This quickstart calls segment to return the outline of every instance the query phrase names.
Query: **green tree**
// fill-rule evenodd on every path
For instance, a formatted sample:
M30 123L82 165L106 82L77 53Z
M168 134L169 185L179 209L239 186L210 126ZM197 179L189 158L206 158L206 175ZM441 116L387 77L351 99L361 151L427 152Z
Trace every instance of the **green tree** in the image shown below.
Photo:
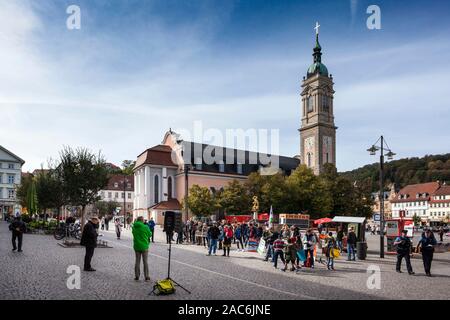
M222 191L219 196L219 203L220 207L224 210L226 214L239 215L247 214L251 212L252 201L247 188L245 185L237 180L234 180L227 184Z
M136 162L137 161L129 160L124 160L122 163L122 173L126 175L133 175L133 170L135 166Z
M415 213L414 212L413 219L412 217L415 226L417 226L421 224L421 220L420 216L419 216Z
M214 198L210 191L207 187L201 187L198 185L193 185L190 189L188 195L188 205L189 209L195 216L199 217L203 217L211 215L217 208L217 203Z
M260 212L269 212L271 206L278 212L284 212L286 205L286 195L288 191L286 183L286 179L282 174L268 175L261 175L258 173L251 173L245 184L249 197L257 196L260 204Z
M100 217L103 217L108 215L112 215L114 211L115 211L117 207L120 207L120 204L118 202L112 201L99 201L94 204L94 208L98 211Z
M37 213L38 209L38 201L36 189L36 184L34 179L32 179L27 191L27 197L26 204L28 214L31 215Z
M45 216L47 209L57 209L58 215L59 218L60 206L64 205L65 201L63 186L62 182L57 175L55 171L50 169L46 171L42 170L36 177L36 189L39 206L41 210L43 210Z
M85 212L88 205L97 202L99 199L98 192L107 185L108 179L108 173L105 167L105 161L100 152L97 156L84 148L79 148L75 150L69 147L65 147L60 153L60 163L57 170L58 177L63 184L64 193L67 197L69 203L74 206L80 206L82 210L81 217L81 223L84 227L85 219Z
M16 196L19 201L20 205L24 208L27 208L27 197L28 191L33 179L32 175L28 174L27 175L22 177L21 182L21 183L16 189Z
M306 165L300 165L286 180L287 187L288 191L286 199L286 211L289 213L295 213L302 212L310 214L311 218L316 218L326 216L331 212L333 206L332 197L324 180L314 174L312 170L306 167Z

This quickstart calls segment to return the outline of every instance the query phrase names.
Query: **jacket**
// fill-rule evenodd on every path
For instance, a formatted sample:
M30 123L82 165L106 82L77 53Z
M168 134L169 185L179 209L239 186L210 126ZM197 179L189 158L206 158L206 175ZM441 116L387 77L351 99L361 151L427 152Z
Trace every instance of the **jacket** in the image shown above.
M357 240L356 235L354 232L349 232L347 238L347 244L356 245Z
M21 220L14 220L9 226L9 230L13 232L15 234L21 234L26 232L26 224Z
M148 223L148 225L151 231L153 231L155 227L156 223L152 220L151 219Z
M134 250L138 252L142 252L148 250L149 248L149 241L152 234L150 230L147 225L140 221L136 221L133 225L132 227L133 241L133 246Z
M81 238L80 245L87 247L97 247L97 239L98 235L96 229L97 229L95 225L90 220L84 227Z
M312 250L315 248L316 242L316 238L314 234L309 234L311 235L305 234L303 238L304 251L305 250Z
M217 226L213 226L208 229L208 236L210 239L217 240L219 237L221 232Z
M437 243L436 238L435 240L434 236L431 236L427 238L426 236L422 236L421 240L420 240L418 245L421 245L422 252L428 252L426 253L433 252L434 252L434 247Z

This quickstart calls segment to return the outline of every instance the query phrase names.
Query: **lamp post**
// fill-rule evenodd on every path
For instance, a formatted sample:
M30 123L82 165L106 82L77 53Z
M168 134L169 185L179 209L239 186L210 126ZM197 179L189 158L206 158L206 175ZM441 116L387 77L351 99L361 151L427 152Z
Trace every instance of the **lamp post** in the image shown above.
M188 181L188 173L190 169L190 168L189 164L184 164L184 168L185 184L185 191L184 202L184 206L185 222L189 221L188 220L188 194L189 190Z
M380 180L380 184L379 188L380 188L379 194L380 206L380 258L384 258L384 228L385 226L384 207L384 152L387 151L386 155L388 158L388 160L392 160L395 153L392 152L386 142L383 136L382 136L366 151L370 152L370 155L376 155L377 150L380 150ZM381 143L378 146L377 143Z
M125 174L123 176L123 182L122 180L123 188L123 207L124 225L124 229L126 226L126 218L127 220L126 213L126 188L128 181Z

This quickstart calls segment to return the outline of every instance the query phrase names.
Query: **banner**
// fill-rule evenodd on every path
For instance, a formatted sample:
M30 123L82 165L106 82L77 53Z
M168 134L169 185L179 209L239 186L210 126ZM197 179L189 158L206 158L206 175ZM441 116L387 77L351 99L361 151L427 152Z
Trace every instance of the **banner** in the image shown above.
M257 251L259 254L263 256L264 255L266 250L265 251L266 247L266 241L263 239L261 239L259 243L259 245Z
M247 245L246 251L249 252L257 252L258 248L258 241L256 239L252 238L250 238Z

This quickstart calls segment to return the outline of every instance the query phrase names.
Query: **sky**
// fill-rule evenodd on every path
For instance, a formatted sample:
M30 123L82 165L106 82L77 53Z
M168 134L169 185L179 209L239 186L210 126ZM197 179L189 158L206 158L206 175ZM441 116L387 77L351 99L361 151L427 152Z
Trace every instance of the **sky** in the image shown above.
M200 120L204 129L279 129L279 153L291 157L300 153L300 102L301 82L312 60L316 20L320 23L320 40L323 54L322 59L335 81L334 107L337 129L337 166L339 171L350 170L377 161L365 151L383 134L398 159L450 152L449 108L450 94L450 20L450 1L418 1L311 0L284 1L252 0L81 0L0 1L0 144L25 160L24 172L45 166L50 158L56 159L63 146L86 147L96 152L101 151L109 162L120 165L123 159L134 159L146 149L160 143L167 130L192 130L195 122ZM69 30L65 24L69 16L65 11L69 5L78 5L81 11L81 29ZM377 4L381 11L381 30L367 29L368 5Z

